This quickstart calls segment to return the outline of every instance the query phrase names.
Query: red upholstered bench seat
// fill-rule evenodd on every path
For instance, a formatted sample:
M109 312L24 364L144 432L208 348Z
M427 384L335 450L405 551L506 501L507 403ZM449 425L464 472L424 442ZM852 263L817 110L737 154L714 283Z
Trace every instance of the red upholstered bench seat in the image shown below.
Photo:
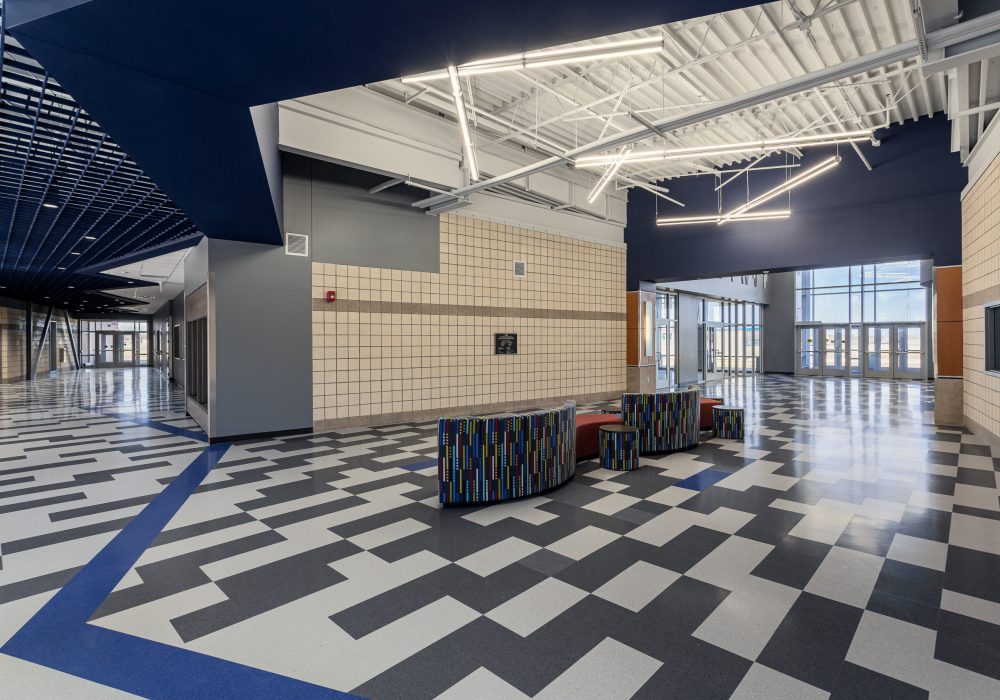
M699 424L700 429L705 430L712 428L712 406L723 404L722 400L713 398L701 397L699 400L700 407Z
M599 450L599 428L604 425L621 424L622 420L618 414L593 413L591 414L576 414L576 454L578 460L598 454ZM709 422L711 425L711 417L709 413Z

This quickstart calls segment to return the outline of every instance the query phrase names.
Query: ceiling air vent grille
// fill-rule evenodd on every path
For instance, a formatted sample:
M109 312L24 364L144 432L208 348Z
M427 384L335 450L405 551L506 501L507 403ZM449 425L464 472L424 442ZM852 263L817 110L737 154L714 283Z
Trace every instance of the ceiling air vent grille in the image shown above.
M286 255L308 257L309 253L309 235L293 233L286 233Z
M513 266L513 273L514 277L518 278L522 278L526 277L526 261L514 261Z

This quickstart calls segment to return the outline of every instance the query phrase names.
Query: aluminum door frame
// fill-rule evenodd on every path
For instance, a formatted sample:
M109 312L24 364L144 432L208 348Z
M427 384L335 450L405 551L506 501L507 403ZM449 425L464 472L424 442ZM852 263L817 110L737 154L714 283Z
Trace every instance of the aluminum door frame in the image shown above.
M822 334L822 324L797 324L795 327L795 365L794 374L802 376L821 376L822 372L823 353L821 340ZM809 329L814 331L817 342L811 350L803 350L802 345L802 331ZM808 352L813 354L817 359L817 367L814 369L801 367L802 352Z
M820 326L820 346L821 350L820 359L820 368L822 376L838 376L845 377L849 376L850 368L850 324L824 324ZM829 368L826 361L828 352L826 340L826 332L839 329L843 332L843 348L842 352L844 359L844 367L841 369Z
M892 337L892 357L894 378L899 379L926 380L928 372L927 344L927 333L926 324L921 322L893 324ZM899 351L897 343L898 339L898 330L905 328L917 328L920 332L920 348L919 352L921 364L919 372L906 371L900 370L900 356L906 354Z

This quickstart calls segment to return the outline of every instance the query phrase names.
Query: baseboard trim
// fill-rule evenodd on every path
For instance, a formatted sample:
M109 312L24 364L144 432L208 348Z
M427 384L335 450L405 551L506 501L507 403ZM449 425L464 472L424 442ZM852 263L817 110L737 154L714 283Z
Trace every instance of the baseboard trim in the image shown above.
M568 400L574 400L580 403L620 399L625 387L618 391L597 393L580 396L572 396L550 397L517 401L470 405L434 409L419 411L371 415L318 421L314 422L313 431L317 433L342 428L392 425L401 423L424 422L445 417L497 413L527 409L548 407L560 404Z
M965 425L972 433L986 441L994 451L1000 453L1000 436L993 433L983 427L967 416L965 416L964 421Z
M209 444L230 443L258 440L279 437L306 434L313 432L311 427L245 434L230 436L222 436L212 437L208 439Z

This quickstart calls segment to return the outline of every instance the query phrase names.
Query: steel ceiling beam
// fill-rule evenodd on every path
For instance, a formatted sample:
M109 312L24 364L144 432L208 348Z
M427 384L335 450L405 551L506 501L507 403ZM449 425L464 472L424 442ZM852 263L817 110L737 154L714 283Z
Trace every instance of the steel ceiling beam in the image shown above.
M910 59L918 55L919 49L916 39L893 46L738 96L704 108L652 122L655 126L664 131L671 131L696 124L808 90L890 64ZM576 158L618 148L655 135L655 131L647 127L639 127L579 147L495 177L455 189L447 195L439 195L415 202L413 206L421 208L433 207L447 201L566 164L572 164ZM1000 30L1000 10L966 22L937 30L927 35L928 46L933 49L950 46Z

